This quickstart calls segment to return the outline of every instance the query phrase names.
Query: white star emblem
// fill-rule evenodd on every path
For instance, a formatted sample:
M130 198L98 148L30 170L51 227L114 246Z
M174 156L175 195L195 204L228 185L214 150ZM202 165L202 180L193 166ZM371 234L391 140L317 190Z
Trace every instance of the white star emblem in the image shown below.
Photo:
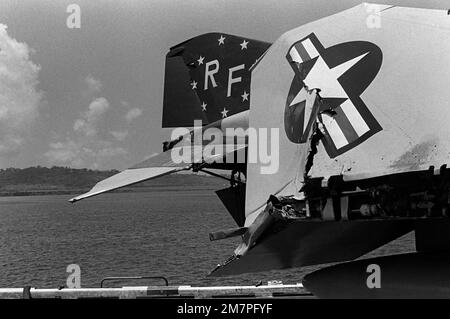
M197 89L197 82L195 81L191 82L190 84L192 87L192 89Z
M318 59L306 77L304 83L310 88L320 88L320 95L323 99L325 97L334 98L348 98L347 94L337 79L342 75L358 62L365 56L369 53L366 53L347 61L330 69L326 63L320 55Z
M242 101L248 101L249 92L248 94L245 90L244 93L240 96L242 97Z
M247 45L249 42L245 40L243 40L243 42L239 45L241 46L241 50L246 49L247 49Z
M221 36L218 40L219 44L219 45L224 44L225 37L222 35Z
M347 61L330 69L321 56L318 59L304 80L304 83L310 88L320 88L320 96L323 98L348 98L347 93L346 93L338 80L340 76L341 76L360 60L369 53L366 53ZM312 94L303 87L297 94L291 102L290 107L301 102L306 101L304 112L304 118L303 129L306 130L311 114L315 98L315 94Z
M227 117L227 113L230 111L228 109L227 111L225 107L221 113L222 114L222 118L226 118Z
M207 104L204 102L201 104L202 110L202 111L206 111Z
M204 57L200 56L198 60L197 60L199 65L203 64Z

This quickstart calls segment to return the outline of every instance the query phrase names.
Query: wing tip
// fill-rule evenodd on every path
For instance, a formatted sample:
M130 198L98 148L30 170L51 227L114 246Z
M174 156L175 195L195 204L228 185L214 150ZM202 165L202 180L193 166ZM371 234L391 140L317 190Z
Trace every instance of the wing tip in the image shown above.
M70 203L74 203L84 199L87 198L100 194L106 191L100 191L98 192L90 192L79 195L68 200Z

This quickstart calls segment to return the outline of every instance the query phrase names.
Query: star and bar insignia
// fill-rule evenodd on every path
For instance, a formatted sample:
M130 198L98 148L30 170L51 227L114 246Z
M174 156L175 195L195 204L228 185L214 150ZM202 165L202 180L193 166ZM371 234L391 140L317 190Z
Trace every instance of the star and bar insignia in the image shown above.
M351 149L382 129L361 98L360 95L375 77L381 65L382 57L381 50L373 43L361 41L342 43L325 49L313 32L305 38L293 44L290 48L286 56L295 73L287 99L285 109L285 130L288 137L293 143L305 143L313 123L317 121L322 124L323 136L322 142L329 156L333 158Z

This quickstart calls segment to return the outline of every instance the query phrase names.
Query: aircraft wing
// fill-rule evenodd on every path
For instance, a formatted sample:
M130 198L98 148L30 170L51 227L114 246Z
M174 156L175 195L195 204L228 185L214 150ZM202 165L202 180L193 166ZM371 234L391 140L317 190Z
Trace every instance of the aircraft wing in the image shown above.
M72 203L86 198L94 196L123 187L184 170L190 170L194 165L198 168L217 163L225 163L230 160L230 156L233 158L245 158L245 154L248 142L246 138L238 139L237 141L233 138L227 143L228 139L226 136L222 139L202 140L202 145L194 145L191 140L191 135L195 135L192 130L190 133L185 135L170 149L162 153L153 156L136 165L97 183L90 191L69 200ZM231 125L245 126L247 113L244 112L213 124L207 127L197 129L202 132L209 127L213 126L222 131ZM206 146L210 149L214 149L214 152L209 153L205 153ZM187 158L181 154L188 154ZM180 161L182 155L184 160Z
M114 190L119 188L162 176L172 173L188 169L191 167L192 163L185 163L175 164L170 158L171 152L165 152L151 157L139 164L125 170L97 183L91 190L86 193L68 200L73 203L77 201L103 193Z
M171 153L169 150L168 152L162 153L150 158L139 164L99 182L88 192L70 199L71 203L117 189L162 176L181 171L191 169L195 163L195 162L177 164L170 160ZM226 150L222 153L218 153L204 159L199 164L200 166L208 162L216 162L227 156L227 154L235 152L245 152L247 145L245 144L234 145L234 150ZM223 144L215 144L220 148L225 149L227 145ZM167 162L162 161L167 158Z

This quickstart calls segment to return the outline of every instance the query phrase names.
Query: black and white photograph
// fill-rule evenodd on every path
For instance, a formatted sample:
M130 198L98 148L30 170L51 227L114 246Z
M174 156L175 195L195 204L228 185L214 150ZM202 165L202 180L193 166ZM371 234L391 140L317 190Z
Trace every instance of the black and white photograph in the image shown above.
M166 315L181 317L273 317L285 306L296 308L314 299L450 299L450 1L382 0L375 4L351 0L327 1L321 0L0 0L0 299L59 299L108 301L118 305L122 299L139 299Z

